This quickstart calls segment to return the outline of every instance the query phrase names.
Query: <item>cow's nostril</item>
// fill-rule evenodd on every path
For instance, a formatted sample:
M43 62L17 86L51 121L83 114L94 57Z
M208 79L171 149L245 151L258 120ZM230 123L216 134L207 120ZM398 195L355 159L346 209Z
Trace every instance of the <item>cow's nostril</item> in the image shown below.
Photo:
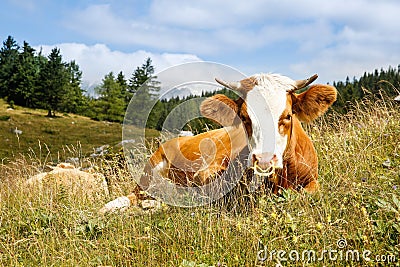
M265 153L256 154L252 154L252 163L257 165L259 168L264 170L268 169L272 166L276 166L278 163L278 158L276 154L272 153L265 152Z
M253 153L252 158L253 163L258 162L260 159L260 157L255 154L254 155Z

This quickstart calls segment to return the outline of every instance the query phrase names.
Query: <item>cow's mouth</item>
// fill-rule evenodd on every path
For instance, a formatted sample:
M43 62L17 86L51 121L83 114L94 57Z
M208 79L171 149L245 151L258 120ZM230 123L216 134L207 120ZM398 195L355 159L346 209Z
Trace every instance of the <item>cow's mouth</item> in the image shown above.
M254 161L253 166L249 168L253 169L254 173L255 174L259 176L263 176L264 177L273 175L275 173L275 169L278 168L278 167L272 164L269 164L269 166L265 168L261 167L258 163L258 161Z
M252 164L253 164L250 168L253 170L256 175L264 177L273 175L275 173L275 169L281 169L283 166L279 162L277 155L275 153L271 153L265 152L267 153L253 154L252 157Z

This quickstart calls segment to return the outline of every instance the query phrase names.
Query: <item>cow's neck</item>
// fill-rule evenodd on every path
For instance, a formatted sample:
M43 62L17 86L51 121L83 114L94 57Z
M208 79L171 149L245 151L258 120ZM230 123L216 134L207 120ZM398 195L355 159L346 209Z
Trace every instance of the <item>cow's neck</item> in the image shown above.
M291 139L284 154L284 164L283 169L277 170L278 180L278 187L298 189L297 186L305 186L312 180L317 178L318 174L318 161L315 149L310 139L303 129L297 118L293 117L293 126Z
M242 122L238 125L226 127L225 128L225 129L229 135L232 149L231 154L232 152L233 157L236 157L243 149L243 148L247 146L248 139L247 136L245 128Z

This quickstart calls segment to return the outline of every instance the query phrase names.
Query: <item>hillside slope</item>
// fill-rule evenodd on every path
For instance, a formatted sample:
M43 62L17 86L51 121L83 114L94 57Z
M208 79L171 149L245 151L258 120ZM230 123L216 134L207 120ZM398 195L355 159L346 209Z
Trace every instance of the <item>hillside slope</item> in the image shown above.
M10 109L5 101L0 98L0 160L8 162L21 154L40 158L47 157L47 160L56 161L60 158L61 160L70 157L77 157L90 155L98 147L106 144L110 145L114 145L120 142L122 138L122 124L115 123L95 121L85 117L73 114L57 114L57 117L53 118L46 117L47 112L43 110L35 110L17 106L13 109ZM17 135L18 131L23 132Z

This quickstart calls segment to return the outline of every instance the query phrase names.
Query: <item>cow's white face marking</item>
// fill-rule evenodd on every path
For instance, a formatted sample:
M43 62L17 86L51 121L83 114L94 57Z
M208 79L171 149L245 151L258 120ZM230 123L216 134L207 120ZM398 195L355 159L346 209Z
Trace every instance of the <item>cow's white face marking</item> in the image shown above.
M286 148L288 141L288 135L279 133L278 121L280 117L285 110L287 105L287 94L286 90L291 89L295 86L295 81L285 76L268 74L262 74L253 76L257 81L258 85L248 92L246 100L248 109L248 113L252 123L252 135L250 139L251 156L260 158L265 163L269 164L274 159L273 166L283 168L283 154Z

